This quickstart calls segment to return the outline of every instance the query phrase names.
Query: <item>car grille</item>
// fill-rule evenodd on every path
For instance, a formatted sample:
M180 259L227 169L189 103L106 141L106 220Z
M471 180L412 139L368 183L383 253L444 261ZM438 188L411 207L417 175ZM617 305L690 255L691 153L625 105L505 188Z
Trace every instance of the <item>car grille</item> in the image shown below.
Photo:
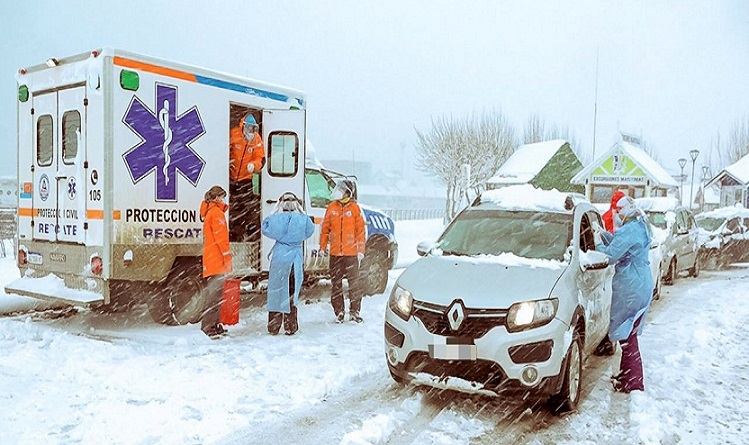
M421 321L429 332L436 335L456 337L460 337L479 338L483 336L490 330L497 327L506 325L507 309L479 309L465 308L465 319L457 330L453 330L448 320L447 315L450 306L445 306L414 300L413 305L414 309L412 314Z

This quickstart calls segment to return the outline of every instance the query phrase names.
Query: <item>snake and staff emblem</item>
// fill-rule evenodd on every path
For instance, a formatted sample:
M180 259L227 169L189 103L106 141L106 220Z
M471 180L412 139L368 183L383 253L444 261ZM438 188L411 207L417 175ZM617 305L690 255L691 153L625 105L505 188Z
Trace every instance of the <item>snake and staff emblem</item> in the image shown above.
M162 171L165 177L165 184L169 184L168 168L170 164L169 146L172 140L172 132L169 126L169 101L165 100L163 107L159 112L159 120L164 132L164 141L162 147L164 155L164 164Z

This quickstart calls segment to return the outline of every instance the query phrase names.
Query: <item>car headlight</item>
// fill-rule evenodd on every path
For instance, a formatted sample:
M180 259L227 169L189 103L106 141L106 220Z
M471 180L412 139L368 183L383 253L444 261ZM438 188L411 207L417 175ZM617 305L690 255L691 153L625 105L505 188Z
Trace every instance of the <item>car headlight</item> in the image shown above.
M413 304L413 296L411 292L396 285L393 289L389 301L389 306L392 311L405 320L406 320L410 317Z
M533 328L547 324L555 317L558 307L558 298L552 298L550 299L522 302L514 304L509 308L506 322L508 332L516 332Z

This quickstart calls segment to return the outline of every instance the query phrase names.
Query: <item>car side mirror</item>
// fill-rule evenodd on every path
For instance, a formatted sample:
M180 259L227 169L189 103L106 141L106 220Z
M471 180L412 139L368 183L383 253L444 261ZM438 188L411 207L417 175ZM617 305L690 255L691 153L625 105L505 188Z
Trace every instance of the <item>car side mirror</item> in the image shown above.
M426 256L430 252L434 245L431 242L427 241L423 241L417 244L417 254L422 257Z
M580 251L579 256L580 254L580 267L584 270L592 270L605 269L609 264L609 260L607 255L601 252L596 251L592 251L584 252Z

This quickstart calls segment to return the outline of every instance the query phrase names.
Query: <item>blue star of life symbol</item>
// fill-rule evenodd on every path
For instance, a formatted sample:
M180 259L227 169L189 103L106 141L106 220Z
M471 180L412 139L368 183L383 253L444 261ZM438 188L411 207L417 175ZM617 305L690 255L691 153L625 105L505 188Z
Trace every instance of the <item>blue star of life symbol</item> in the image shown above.
M124 123L141 138L141 142L123 155L124 160L134 184L155 171L156 201L177 201L177 171L195 187L205 166L205 162L189 145L206 132L196 106L177 117L177 87L168 85L156 84L156 112L151 111L137 96L133 97L123 118Z
M73 200L75 198L76 192L76 183L75 178L71 177L68 182L68 188L67 192L69 199Z

